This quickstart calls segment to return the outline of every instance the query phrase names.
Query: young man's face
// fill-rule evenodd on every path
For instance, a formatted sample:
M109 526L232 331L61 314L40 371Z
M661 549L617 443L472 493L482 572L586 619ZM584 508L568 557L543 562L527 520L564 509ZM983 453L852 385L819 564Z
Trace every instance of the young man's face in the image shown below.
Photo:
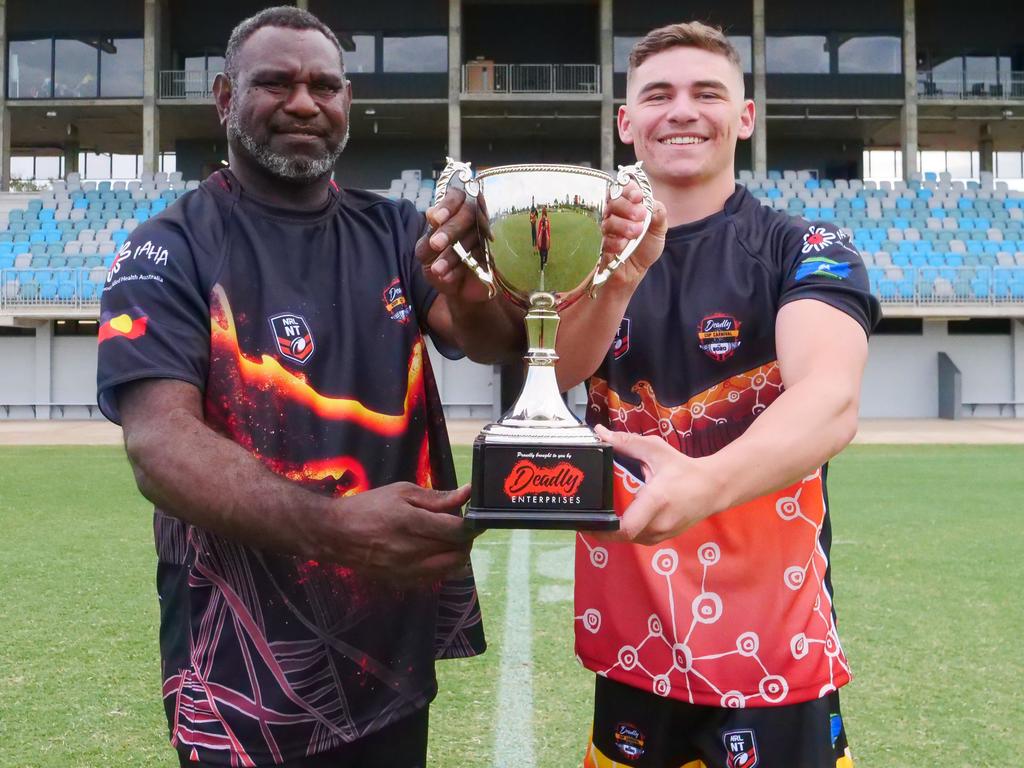
M645 171L653 178L666 184L689 185L702 183L727 175L732 179L736 141L751 137L754 123L753 101L743 99L743 74L723 55L692 47L674 47L651 56L632 72L628 84L626 105L619 108L618 119L619 136L624 143L633 144L637 159L643 161Z

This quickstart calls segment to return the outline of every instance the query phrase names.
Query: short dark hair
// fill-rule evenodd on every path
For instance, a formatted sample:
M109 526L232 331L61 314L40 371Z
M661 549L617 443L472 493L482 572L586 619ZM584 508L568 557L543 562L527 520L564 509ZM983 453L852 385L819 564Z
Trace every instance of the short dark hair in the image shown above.
M299 30L317 30L329 39L337 50L344 75L344 60L341 46L336 36L329 27L309 11L292 6L277 6L265 9L239 23L233 30L229 38L225 53L225 74L233 81L237 75L236 59L239 51L245 42L258 30L264 27L280 27Z
M677 47L686 47L702 49L723 56L742 72L742 65L739 53L720 27L708 25L698 21L673 24L652 30L637 42L632 49L629 56L628 73L629 75L646 60L655 54Z

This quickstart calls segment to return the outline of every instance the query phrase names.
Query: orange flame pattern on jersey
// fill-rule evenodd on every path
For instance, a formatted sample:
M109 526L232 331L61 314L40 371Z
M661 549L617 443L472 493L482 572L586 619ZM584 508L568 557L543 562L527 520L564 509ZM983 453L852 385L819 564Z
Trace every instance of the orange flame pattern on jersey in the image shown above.
M244 384L264 391L272 390L291 401L305 406L322 418L339 421L351 421L377 434L385 436L396 436L402 434L408 426L411 414L419 404L423 396L424 346L422 339L418 339L413 347L408 364L408 380L403 412L399 414L379 413L366 407L356 399L328 397L319 393L309 384L304 376L284 368L279 361L268 355L262 355L259 360L250 359L240 350L233 314L220 285L213 288L213 305L211 309L211 346L236 358L239 373Z
M302 405L326 420L350 422L384 437L399 436L405 431L414 413L423 406L426 397L425 386L426 369L429 365L422 338L416 340L409 356L407 386L402 414L389 414L373 411L355 399L328 397L316 391L303 375L284 368L278 360L265 354L257 360L247 356L240 348L233 312L222 287L218 285L212 290L211 313L211 353L231 362L243 388L272 393L283 400ZM354 457L342 455L312 460L296 464L254 451L252 437L240 421L228 414L223 425L229 437L254 453L272 471L293 481L321 489L336 497L349 496L370 490L371 483L364 465ZM422 487L434 488L429 437L424 433L415 471L415 482ZM251 399L240 390L238 402L247 402Z
M631 433L660 436L678 450L682 449L685 441L696 432L722 424L741 415L757 416L781 394L783 388L780 369L777 360L723 380L679 405L669 406L660 403L650 382L641 379L630 388L640 401L636 404L624 401L616 391L610 388L607 381L594 376L591 380L588 408L595 412L599 420L605 416L609 425Z

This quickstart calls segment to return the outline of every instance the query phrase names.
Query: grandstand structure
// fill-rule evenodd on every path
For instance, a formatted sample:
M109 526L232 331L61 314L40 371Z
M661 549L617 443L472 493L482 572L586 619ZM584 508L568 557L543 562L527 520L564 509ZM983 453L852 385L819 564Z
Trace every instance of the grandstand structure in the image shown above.
M615 0L395 0L371 5L298 0L338 32L354 92L350 143L335 172L339 183L409 199L422 211L429 203L434 177L448 154L482 167L513 162L574 163L607 169L634 159L614 133L615 110L624 101L627 52L640 34L662 24L696 17L723 26L742 54L747 90L760 115L754 137L738 149L738 177L766 206L847 228L863 254L887 319L872 340L862 406L864 416L1024 417L1024 26L1011 3L975 0L968 15L951 3L908 0L820 3L809 0L648 0L642 4ZM209 93L233 25L271 3L243 0L212 4L193 0L105 0L71 5L57 0L0 0L2 90L0 109L0 418L96 417L93 388L98 302L109 264L136 224L171 204L226 160L226 144ZM500 411L502 376L488 366L434 359L446 410L453 416L488 418ZM879 173L872 158L889 157L890 171Z

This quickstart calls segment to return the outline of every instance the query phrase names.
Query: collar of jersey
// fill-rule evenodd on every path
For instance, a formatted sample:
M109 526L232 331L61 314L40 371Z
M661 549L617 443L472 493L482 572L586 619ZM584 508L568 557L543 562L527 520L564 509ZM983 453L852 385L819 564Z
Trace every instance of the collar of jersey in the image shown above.
M265 202L245 193L239 181L228 168L217 171L225 176L228 183L226 190L224 185L215 184L214 188L224 192L246 207L254 209L262 215L276 219L289 221L310 222L322 219L331 213L340 198L340 194L333 185L328 185L328 199L323 207L309 211L284 208Z
M669 228L666 234L666 241L674 241L686 238L706 232L725 222L734 214L740 210L749 195L744 186L737 184L733 194L729 197L721 210L703 219Z

